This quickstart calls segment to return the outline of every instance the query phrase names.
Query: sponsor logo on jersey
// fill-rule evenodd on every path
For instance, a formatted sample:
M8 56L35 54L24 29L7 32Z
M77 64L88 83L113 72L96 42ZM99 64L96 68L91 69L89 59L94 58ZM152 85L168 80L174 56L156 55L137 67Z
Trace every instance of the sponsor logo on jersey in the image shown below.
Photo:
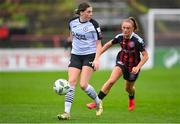
M72 32L72 35L78 39L81 40L87 40L86 36L84 35Z
M124 45L127 43L123 42L121 43Z

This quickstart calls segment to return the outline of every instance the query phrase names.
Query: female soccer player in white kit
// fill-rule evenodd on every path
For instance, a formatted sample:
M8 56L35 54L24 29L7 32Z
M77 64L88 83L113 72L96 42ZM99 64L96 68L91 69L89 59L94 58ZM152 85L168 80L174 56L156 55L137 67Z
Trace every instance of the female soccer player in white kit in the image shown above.
M72 37L72 47L70 63L68 69L68 77L69 77L68 81L69 81L71 86L69 91L68 92L65 96L65 109L63 114L59 114L57 115L58 119L60 119L65 120L70 119L70 112L75 92L75 88L78 82L78 78L80 77L80 85L81 89L85 91L89 97L93 99L96 104L96 114L97 116L101 115L102 111L102 102L98 97L96 92L92 86L89 83L90 78L93 72L93 71L97 70L99 66L99 62L100 50L102 46L101 43L101 31L98 23L93 19L92 18L92 7L87 3L81 3L78 7L77 11L75 12L80 16L74 17L69 21L70 36Z

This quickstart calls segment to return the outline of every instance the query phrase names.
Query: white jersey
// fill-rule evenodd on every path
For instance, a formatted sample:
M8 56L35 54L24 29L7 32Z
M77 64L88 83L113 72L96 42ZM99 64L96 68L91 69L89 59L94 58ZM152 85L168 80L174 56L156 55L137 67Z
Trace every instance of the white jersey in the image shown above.
M95 20L91 19L90 21L84 22L80 22L80 18L79 17L75 17L71 19L69 23L69 28L71 32L73 37L72 42L72 49L71 53L73 54L80 55L85 55L89 54L96 53L96 41L101 39L101 31L99 25Z

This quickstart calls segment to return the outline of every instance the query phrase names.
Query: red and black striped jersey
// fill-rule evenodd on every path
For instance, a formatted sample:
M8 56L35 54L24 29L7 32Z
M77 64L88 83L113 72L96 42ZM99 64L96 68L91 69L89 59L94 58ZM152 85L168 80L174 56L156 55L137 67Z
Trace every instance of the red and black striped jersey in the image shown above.
M112 40L112 44L116 44L119 43L121 47L121 51L120 49L119 53L118 57L119 55L118 61L119 61L127 66L129 71L131 71L134 66L138 65L138 63L139 63L141 59L140 52L144 51L145 49L145 44L142 38L133 32L131 35L130 39L127 39L123 38L123 34L122 33L115 36L116 37Z

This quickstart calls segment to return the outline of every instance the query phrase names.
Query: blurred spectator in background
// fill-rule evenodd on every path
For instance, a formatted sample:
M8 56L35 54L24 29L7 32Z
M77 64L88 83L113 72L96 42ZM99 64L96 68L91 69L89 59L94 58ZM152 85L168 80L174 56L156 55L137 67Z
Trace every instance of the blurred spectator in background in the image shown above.
M9 35L9 30L7 26L0 26L0 38L1 40L5 40L8 39Z
M10 33L8 26L4 25L1 24L0 27L0 47L7 47L11 44L8 42L9 40L8 41Z

